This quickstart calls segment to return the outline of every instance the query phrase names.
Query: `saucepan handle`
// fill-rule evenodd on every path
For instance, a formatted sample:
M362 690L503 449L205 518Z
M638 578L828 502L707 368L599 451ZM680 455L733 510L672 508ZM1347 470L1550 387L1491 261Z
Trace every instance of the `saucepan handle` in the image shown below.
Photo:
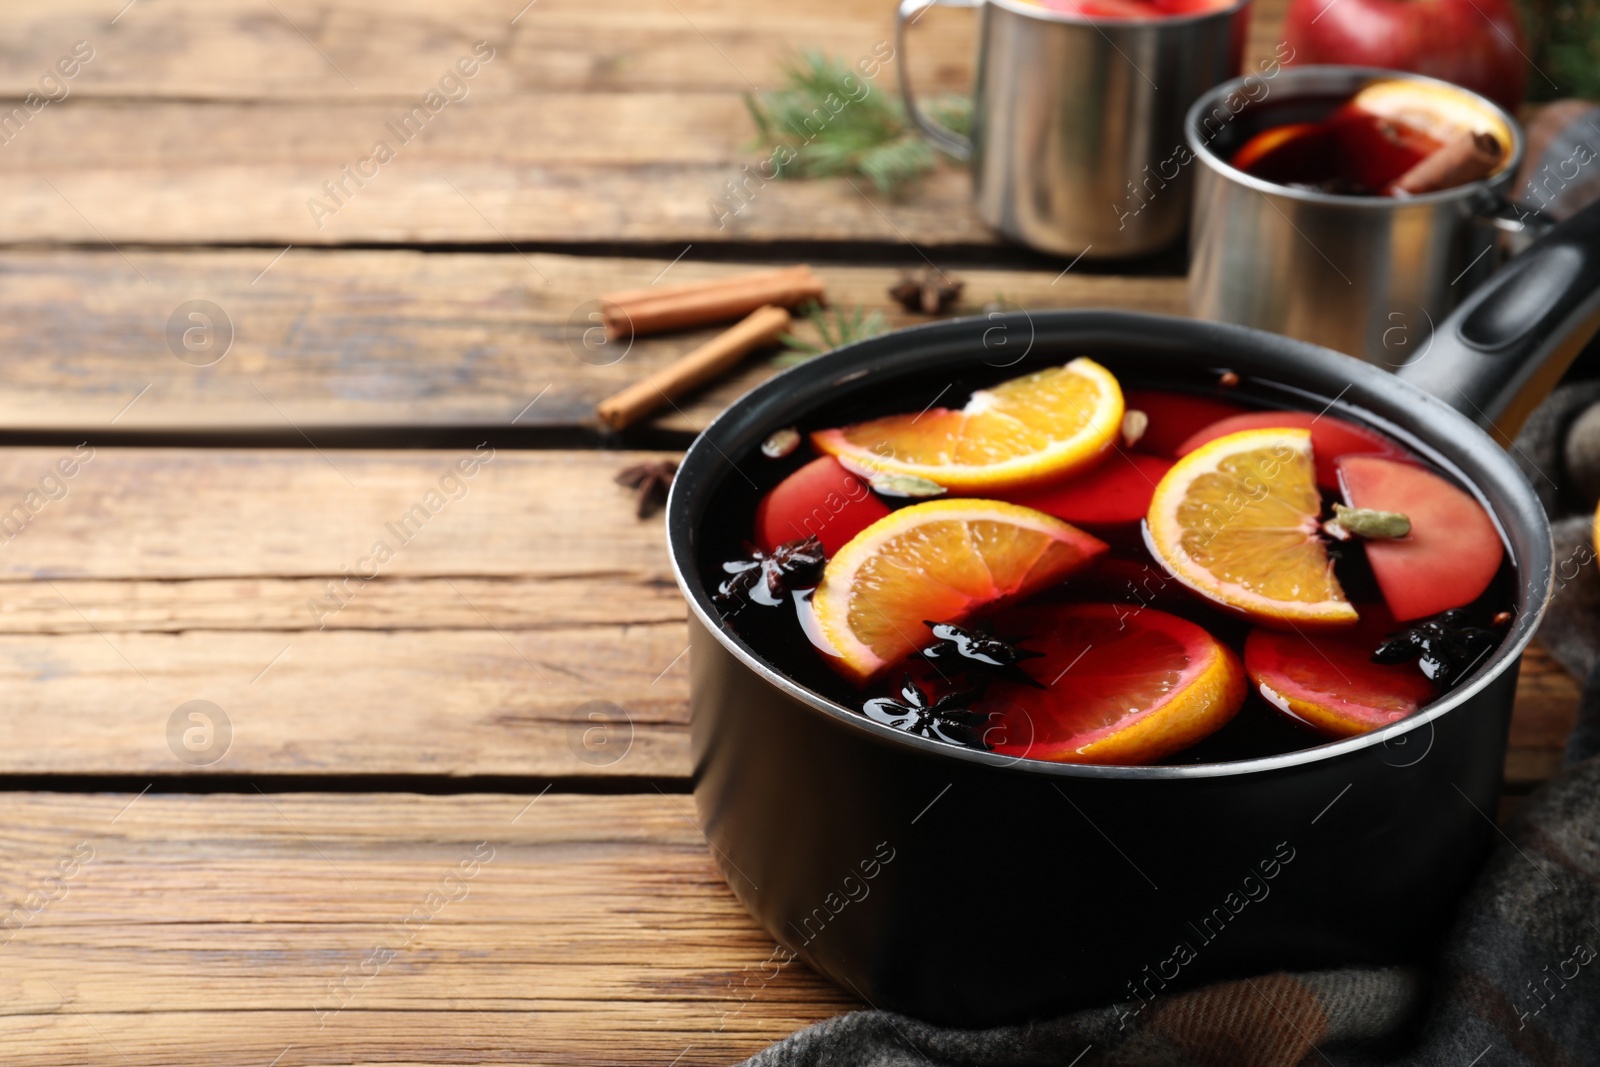
M906 29L918 20L926 11L935 6L974 8L981 7L984 0L901 0L897 10L895 33L896 57L899 63L899 80L902 97L907 114L935 145L955 158L964 161L970 158L972 145L970 139L934 122L918 107L912 86L909 66L906 56Z
M1398 371L1400 376L1460 410L1508 446L1525 419L1557 383L1574 358L1600 327L1600 205L1599 201L1556 226L1479 287L1436 330L1430 343Z

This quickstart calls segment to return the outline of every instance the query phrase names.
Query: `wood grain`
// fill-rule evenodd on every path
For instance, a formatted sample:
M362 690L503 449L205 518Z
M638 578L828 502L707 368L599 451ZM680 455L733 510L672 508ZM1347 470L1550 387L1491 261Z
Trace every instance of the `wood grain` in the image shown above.
M793 8L770 0L754 24L741 4L708 0L703 11L644 0L604 5L600 25L589 22L591 5L559 0L510 25L504 10L474 2L452 16L412 3L395 19L374 3L349 11L243 2L185 20L200 5L147 5L97 33L83 8L26 8L10 16L29 48L15 52L0 77L20 96L75 39L99 41L74 94L31 115L0 149L0 243L423 243L873 241L933 247L997 242L970 210L966 172L947 165L901 199L843 179L759 183L740 201L726 202L726 181L747 182L742 168L772 154L756 141L741 93L775 84L783 56L817 45L850 62L888 39L890 6L833 0L854 19L830 21L827 10L795 20ZM439 109L415 137L397 138L388 127L432 86L480 33L502 44L459 101ZM921 81L940 89L970 81L972 25L958 12L946 12L917 37L929 50ZM395 157L354 185L340 171L372 154L380 140ZM1271 51L1273 14L1263 9L1252 49ZM898 68L890 62L872 83L893 95ZM611 45L608 23L629 24ZM343 193L325 193L325 183L342 181Z
M1507 785L1513 788L1528 788L1551 777L1560 770L1566 741L1575 720L1581 694L1581 685L1559 665L1536 640L1528 648L1523 658L1511 727L1505 774Z
M594 428L597 401L680 357L718 331L710 328L636 340L619 348L598 343L598 295L613 289L729 276L752 269L746 265L696 263L693 250L675 266L656 260L562 256L294 250L274 262L276 251L174 252L0 251L0 346L7 354L7 371L0 383L0 426L13 432L271 433L300 448L326 428L391 428L388 438L403 444L428 427ZM1185 282L1040 271L962 270L968 288L960 311L973 315L989 300L1029 308L1110 306L1170 313L1182 312ZM197 367L174 356L167 333L179 307L197 299L216 304L232 328L232 347L213 365ZM819 267L833 304L881 311L895 327L927 319L908 314L886 294L901 272L889 267ZM756 354L738 372L681 401L654 425L696 431L732 399L773 372L767 354ZM209 339L215 347L191 357L202 363L222 346L220 331ZM179 331L194 324L177 313Z
M403 545L389 527L437 486L461 452L101 449L65 483L67 495L46 505L0 553L0 774L366 774L685 777L689 772L685 612L667 566L660 519L636 521L630 495L609 481L618 467L660 454L500 451ZM1534 650L1524 668L1506 774L1520 789L1553 773L1576 703L1576 686L1549 658ZM232 744L203 767L181 761L167 732L174 712L191 699L211 701L232 724ZM23 498L65 450L38 448L0 450L0 506ZM397 550L373 582L344 586L339 610L325 583L359 570L378 539Z
M821 0L801 6L763 0L527 0L348 0L333 6L310 0L147 0L108 27L107 5L87 0L20 0L0 10L0 32L9 45L0 57L0 93L18 96L37 87L39 76L79 38L93 44L97 53L70 85L75 96L196 100L345 101L418 98L479 41L491 43L496 57L469 82L473 98L557 92L738 91L777 84L784 63L803 50L817 50L851 61L893 37L894 6L860 0ZM920 19L909 50L919 83L935 91L964 90L970 82L975 35L973 15L960 11L934 11Z
M632 494L611 481L618 468L662 454L588 451L358 451L101 448L64 483L65 496L43 505L0 554L0 577L53 579L343 578L349 573L374 573L381 580L438 576L582 581L621 574L657 580L667 574L660 519L637 521ZM22 501L71 449L40 447L0 450L0 524L14 501ZM393 558L363 565L378 540L389 544ZM458 464L479 463L471 477L463 477Z
M0 1040L8 1066L69 1067L241 1064L292 1066L335 1064L722 1064L736 1062L790 1031L854 1006L797 962L780 965L774 942L749 919L722 880L694 823L692 797L651 793L641 796L163 795L0 795L0 895L8 914L40 886L58 898L0 933ZM49 883L65 858L73 876Z
M472 93L488 96L558 91L740 90L777 83L784 61L806 49L851 59L878 42L892 40L893 6L861 0L821 0L801 6L768 0L546 0L527 6L520 0L349 0L332 7L309 0L166 0L126 13L109 27L106 5L92 0L17 0L0 10L0 93L17 97L37 88L38 77L78 39L94 43L97 55L70 84L76 96L281 101L413 97L431 85L480 39L494 44L498 56L472 83ZM919 86L936 91L964 91L970 86L975 36L971 13L934 9L920 18L907 51ZM1253 59L1272 53L1287 0L1256 0L1248 53Z
M497 452L457 486L455 500L439 491L468 452L400 453L100 449L7 545L0 571L10 578L0 648L0 774L349 773L680 776L688 773L684 610L667 568L660 518L640 523L630 494L610 481L617 468L657 454ZM209 700L231 724L232 741L199 767L179 759L168 720L189 700ZM22 500L64 453L59 448L0 451L0 501ZM373 554L380 540L394 552L387 562ZM378 571L370 582L345 579Z

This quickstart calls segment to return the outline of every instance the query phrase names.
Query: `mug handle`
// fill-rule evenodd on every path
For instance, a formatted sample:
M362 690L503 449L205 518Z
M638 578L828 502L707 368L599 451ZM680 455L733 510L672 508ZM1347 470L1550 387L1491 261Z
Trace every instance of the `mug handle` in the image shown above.
M1600 205L1597 201L1556 226L1473 291L1436 330L1429 345L1396 372L1474 420L1508 448L1531 410L1551 391L1577 355L1600 328Z
M1557 220L1536 207L1500 197L1474 213L1472 220L1474 224L1492 230L1510 256L1520 255L1557 225Z
M900 63L899 81L902 98L907 113L928 139L942 150L961 161L970 159L972 147L971 140L932 121L917 106L911 82L905 47L907 27L913 24L929 9L935 6L970 8L981 7L984 0L901 0L897 9L895 32L896 55Z

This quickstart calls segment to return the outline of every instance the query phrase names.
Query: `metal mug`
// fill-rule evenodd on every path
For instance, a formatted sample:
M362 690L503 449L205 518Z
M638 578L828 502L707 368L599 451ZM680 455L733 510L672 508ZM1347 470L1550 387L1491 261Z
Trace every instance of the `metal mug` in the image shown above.
M1007 237L1043 251L1065 255L1128 256L1152 252L1177 240L1185 229L1190 199L1188 168L1171 166L1176 154L1183 151L1183 118L1188 105L1205 91L1240 72L1251 0L1215 12L1148 20L1087 20L1021 0L901 0L895 25L901 89L908 114L937 146L959 159L971 159L976 211L983 221ZM939 6L980 7L980 36L970 139L938 125L918 109L905 60L905 32L928 8ZM1176 173L1162 177L1164 163Z
M1273 125L1317 119L1372 81L1390 78L1445 85L1424 76L1360 67L1310 66L1284 68L1276 77L1252 87L1242 78L1216 87L1194 103L1184 124L1188 145L1198 162L1190 248L1189 311L1196 317L1254 327L1318 344L1395 368L1426 347L1436 324L1497 267L1496 232L1518 227L1505 198L1524 156L1524 137L1513 117L1487 99L1451 85L1504 127L1511 144L1504 163L1489 178L1442 191L1403 198L1338 195L1268 183L1225 162L1257 129L1251 113L1270 106Z

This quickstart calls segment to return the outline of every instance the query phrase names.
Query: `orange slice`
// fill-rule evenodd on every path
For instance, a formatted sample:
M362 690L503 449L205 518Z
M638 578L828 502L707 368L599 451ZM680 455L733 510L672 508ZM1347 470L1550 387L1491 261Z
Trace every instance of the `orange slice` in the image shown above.
M1384 664L1372 662L1371 654L1387 630L1395 628L1391 621L1374 617L1365 619L1357 629L1336 634L1294 634L1259 629L1251 631L1244 646L1244 666L1261 695L1279 711L1331 737L1354 736L1408 717L1433 700L1436 686L1412 664Z
M911 475L925 478L953 491L995 490L1049 480L1093 464L1118 435L1125 407L1120 387L1108 370L1087 358L1078 358L1062 366L1041 371L974 392L963 409L931 408L918 414L897 415L811 434L812 444L863 475Z
M1348 101L1346 107L1400 123L1421 131L1442 144L1465 132L1487 132L1497 140L1508 161L1512 144L1512 132L1499 117L1467 92L1453 86L1413 81L1408 79L1382 79L1369 84Z
M830 560L811 601L817 627L839 657L838 666L862 681L930 642L924 620L959 622L975 610L1006 597L1023 596L1053 584L1088 564L1108 548L1103 542L1069 524L1031 509L996 501L944 498L899 509L861 531Z
M1146 521L1146 538L1153 555L1184 585L1211 600L1265 625L1288 628L1297 623L1350 624L1359 618L1338 583L1319 532L1321 505L1308 429L1266 428L1233 433L1209 442L1179 460L1157 486Z
M1023 646L1043 654L1027 661L1028 673L1047 686L1043 690L1003 681L991 684L973 710L992 713L985 737L997 752L1053 761L1110 764L1146 764L1190 746L1230 721L1246 697L1245 674L1235 655L1198 625L1164 612L1123 604L1034 605L1005 613L1006 631L1027 636Z

